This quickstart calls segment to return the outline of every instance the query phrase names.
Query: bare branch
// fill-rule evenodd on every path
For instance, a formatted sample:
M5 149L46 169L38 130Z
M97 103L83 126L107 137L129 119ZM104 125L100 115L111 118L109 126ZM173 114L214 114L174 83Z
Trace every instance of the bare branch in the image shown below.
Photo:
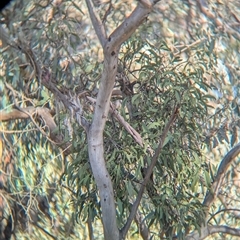
M95 11L92 3L91 0L86 0L86 2L90 16L93 26L100 42L103 48L107 40L107 36L106 31L102 22L99 17Z
M29 117L29 115L22 111L16 110L18 109L14 109L10 112L1 111L0 114L0 121L2 122L18 119L28 119ZM30 107L30 111L29 108L26 108L26 111L29 111L31 112L31 108ZM37 110L34 108L32 112L33 113Z
M49 109L45 108L37 107L38 108L32 107L20 108L18 107L17 109L13 109L11 112L7 112L1 111L0 114L0 121L4 122L5 121L13 120L18 119L27 119L34 115L34 114L40 116L44 121L50 132L50 133L54 131L57 127L54 121Z
M110 36L109 39L109 41L111 41L112 46L119 46L131 36L136 29L140 26L143 21L151 11L154 4L149 1L145 1L149 3L143 5L140 1L136 8L134 10L129 17L125 19L123 23L118 27L115 30Z
M88 216L87 224L88 228L88 232L89 240L94 240L93 229L92 224L92 220L90 216Z
M174 110L171 116L171 117L166 125L160 138L160 140L157 148L153 157L150 165L147 170L147 172L144 179L139 191L136 199L132 207L130 214L126 223L122 229L121 231L122 237L123 238L125 238L126 235L135 216L139 205L142 198L143 193L146 186L150 178L157 161L160 153L163 147L163 144L169 130L177 116L179 108L178 105Z
M204 200L203 204L206 208L206 212L207 214L208 210L218 195L220 187L221 187L224 176L227 170L233 161L238 155L240 152L240 143L239 143L229 151L226 155L221 162L217 173L214 181L210 190L207 194Z
M224 197L226 197L225 195L219 194L218 193L218 198L221 202L225 208L226 209L222 209L212 215L210 219L208 219L208 222L210 222L210 221L214 216L223 211L225 212L229 212L230 211L232 215L235 215L233 216L237 219L240 219L240 209L230 208L228 207L230 207L226 201Z
M34 225L44 232L44 233L50 237L55 240L57 240L57 237L56 237L51 234L45 229L38 224L36 223L31 223Z
M213 214L209 220L208 218L208 224L213 218L214 220L215 216L222 212L232 212L230 213L235 215L233 216L237 219L239 219L240 217L240 209L236 209L226 208L227 209L222 209Z
M115 118L119 121L130 134L135 140L139 145L143 147L143 141L140 134L128 123L127 123L124 119L119 113L113 105L112 103L110 107L110 112L113 113Z
M76 97L78 96L71 97L71 93L69 90L69 95L64 94L60 91L56 85L57 85L53 79L51 78L51 74L49 70L45 69L44 69L42 77L42 85L46 87L47 89L53 93L57 100L62 102L66 108L67 109L73 114L75 114L77 121L85 130L86 131L88 131L89 125L88 121L83 117L82 113L82 109L80 103L80 102Z
M1 122L19 119L28 119L30 118L34 123L38 130L50 140L50 141L63 149L63 154L66 156L70 154L71 153L71 149L70 148L71 144L69 142L67 143L63 143L63 136L57 133L56 132L57 126L48 108L40 107L34 108L36 107L25 107L27 108L23 108L13 109L13 110L9 112L1 111L0 114L0 122ZM34 114L39 117L43 119L45 125L48 129L50 134L50 139L47 135L46 132L41 129L36 122L32 117Z
M105 23L109 14L110 14L112 7L112 1L110 0L108 8L105 13L102 19L102 22Z
M139 231L143 240L149 240L150 238L150 233L148 228L144 221L143 217L142 217L140 212L138 210L135 217L135 222L137 223Z
M119 122L126 130L135 140L140 146L143 146L143 141L140 134L127 122L124 119L116 109L114 105L115 104L110 103L110 110L109 110ZM87 98L90 102L95 103L96 103L96 100L94 98L87 96Z
M233 236L240 236L240 229L237 229L226 226L205 226L205 227L201 229L201 233L200 234L197 230L192 233L187 235L186 238L186 240L201 240L211 235L216 233L220 233L231 234Z
M175 57L186 51L191 48L194 47L199 44L207 40L206 39L205 37L200 39L199 39L196 41L188 45L184 48L180 50L177 52L176 52L173 54Z

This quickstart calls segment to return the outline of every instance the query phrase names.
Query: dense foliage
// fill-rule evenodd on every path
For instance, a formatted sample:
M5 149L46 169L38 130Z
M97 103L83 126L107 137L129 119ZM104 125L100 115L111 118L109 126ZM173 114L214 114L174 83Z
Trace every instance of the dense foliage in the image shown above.
M176 117L167 134L153 172L146 186L138 212L140 222L137 216L128 236L138 236L142 219L154 239L177 237L181 239L194 230L199 230L205 220L211 225L220 225L225 224L234 227L239 225L238 215L239 175L238 158L234 161L225 176L218 199L208 211L210 217L206 218L206 207L203 202L214 181L222 156L237 143L240 121L239 51L240 46L238 9L236 1L197 1L196 5L190 1L161 1L137 31L122 45L119 55L119 65L111 100L112 108L108 116L104 133L104 145L106 164L113 184L117 215L117 224L120 229L125 225L133 204L141 186L165 128L173 113L177 112ZM1 26L0 87L1 126L0 130L1 184L0 204L2 221L2 236L16 235L16 239L50 238L57 239L83 239L94 236L102 240L103 233L99 224L102 214L99 195L88 158L87 136L83 127L79 126L73 112L68 110L64 101L60 101L59 95L66 95L68 99L76 94L83 107L84 119L90 122L93 115L103 67L103 54L91 24L87 9L82 1L26 1L17 1L0 15ZM116 28L131 12L136 4L132 1L93 2L102 20L108 27L108 34ZM41 75L46 69L51 71L51 80L47 83L41 80ZM54 131L48 124L49 117L54 124ZM116 109L123 120L116 117ZM136 132L131 134L133 128ZM20 117L20 113L26 114Z

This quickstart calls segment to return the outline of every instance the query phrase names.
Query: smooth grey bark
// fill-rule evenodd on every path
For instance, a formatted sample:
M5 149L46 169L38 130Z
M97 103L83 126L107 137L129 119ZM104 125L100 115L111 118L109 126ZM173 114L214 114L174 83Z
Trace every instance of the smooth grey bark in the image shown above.
M101 204L102 214L102 221L104 229L104 233L105 239L119 239L119 232L117 227L116 218L116 210L113 189L111 180L108 172L106 168L104 156L103 135L103 131L108 114L111 92L115 81L106 81L109 79L114 79L116 74L115 67L117 70L117 53L112 56L108 54L109 55L105 57L104 66L100 88L95 107L95 111L92 123L88 132L88 148L89 158L93 174L99 191Z
M147 16L151 11L153 6L157 1L144 0L140 1L136 8L129 17L125 19L121 25L114 30L108 38L105 29L105 27L95 12L92 4L90 0L86 0L87 5L93 26L103 49L104 55L104 65L98 94L95 106L95 109L92 122L88 132L87 130L89 159L94 177L99 191L102 214L102 220L104 231L104 236L105 240L112 240L119 239L120 235L116 220L116 212L115 201L112 183L108 171L107 171L104 157L103 132L108 115L110 104L110 100L115 81L118 64L118 54L122 43L127 40Z

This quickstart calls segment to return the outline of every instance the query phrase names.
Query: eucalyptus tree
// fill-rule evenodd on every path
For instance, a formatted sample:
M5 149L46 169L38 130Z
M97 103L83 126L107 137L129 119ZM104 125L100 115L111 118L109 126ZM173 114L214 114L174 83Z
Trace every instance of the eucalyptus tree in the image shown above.
M88 233L89 238L124 239L139 233L143 239L185 239L202 239L215 233L239 236L238 171L238 156L240 149L238 142L239 122L239 24L237 2L189 1L154 1L148 0L119 2L115 1L42 1L18 1L1 13L1 72L0 76L1 104L1 159L1 214L2 220L1 237L7 239L13 235L30 238L35 237L59 239L64 238L82 239ZM99 232L99 218L104 230ZM86 222L88 230L80 230Z

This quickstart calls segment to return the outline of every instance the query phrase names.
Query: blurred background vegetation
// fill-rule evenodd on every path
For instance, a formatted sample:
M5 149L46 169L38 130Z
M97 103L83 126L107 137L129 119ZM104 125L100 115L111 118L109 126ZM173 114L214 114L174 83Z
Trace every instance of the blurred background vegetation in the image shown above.
M120 52L118 72L114 89L118 94L112 96L112 102L117 106L120 114L141 136L144 144L140 146L110 113L104 134L105 152L108 169L111 175L114 187L119 229L123 226L155 149L158 145L159 137L175 107L180 106L179 114L167 137L150 181L146 188L140 207L140 216L148 227L153 239L171 239L176 236L180 239L193 230L199 228L204 218L203 200L213 180L220 162L229 149L239 142L240 112L240 70L239 66L240 38L240 3L236 1L192 1L188 0L176 1L160 1L139 29L122 47ZM92 27L84 1L38 0L15 1L0 14L1 33L0 40L1 49L0 62L0 96L1 120L0 127L1 189L0 196L1 234L2 239L92 239L104 239L100 220L101 212L98 194L88 159L86 135L61 102L57 101L53 93L43 86L39 74L44 68L51 69L52 81L61 93L80 93L86 119L91 120L94 106L85 96L96 98L102 69L103 57L102 50ZM224 224L236 228L239 224L239 158L236 158L225 177L218 199L209 210L209 224L216 225ZM98 1L93 2L109 34L129 15L136 5L138 1ZM54 132L49 129L43 117L36 113L25 119L6 119L2 117L15 110L24 109L41 107L48 109L56 125ZM137 218L128 235L128 239L140 239L138 222ZM51 133L61 137L61 144L51 139ZM234 239L234 237L215 234L216 239Z

